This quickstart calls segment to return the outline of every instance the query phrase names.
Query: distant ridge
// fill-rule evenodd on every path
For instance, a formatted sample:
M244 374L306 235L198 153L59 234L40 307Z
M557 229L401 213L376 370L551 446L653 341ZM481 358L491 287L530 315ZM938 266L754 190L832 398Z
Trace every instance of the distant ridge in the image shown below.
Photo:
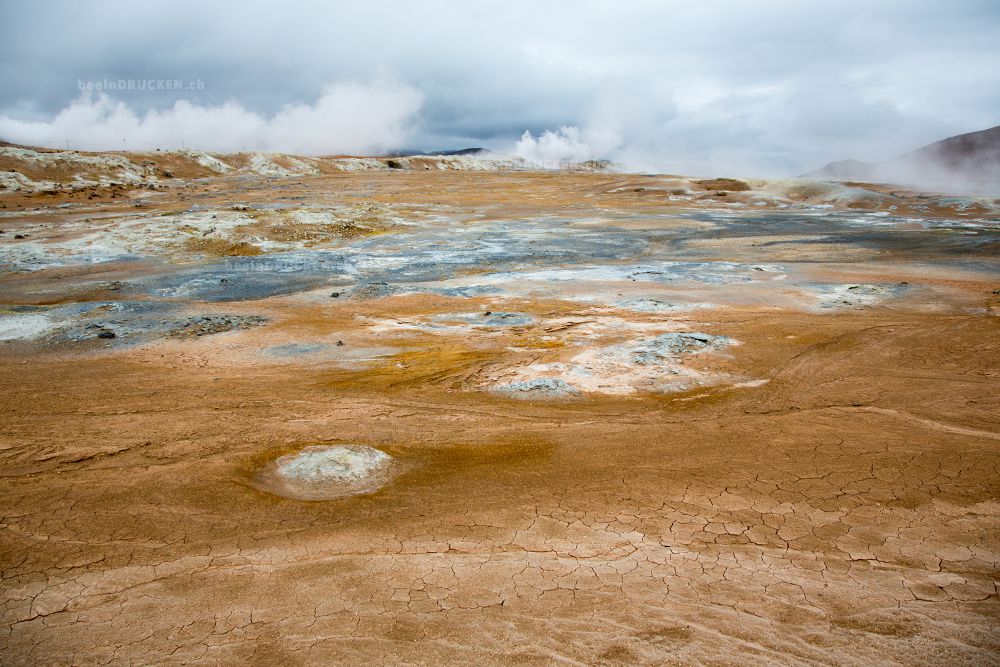
M883 163L868 163L851 159L832 162L819 169L806 173L802 177L895 182L932 188L936 186L962 190L995 193L1000 192L1000 125L985 130L958 135L928 145Z
M483 154L487 154L493 152L488 149L480 147L472 147L455 150L431 151L430 152L411 150L396 151L387 155L387 157L429 156L433 155L452 156L466 156Z

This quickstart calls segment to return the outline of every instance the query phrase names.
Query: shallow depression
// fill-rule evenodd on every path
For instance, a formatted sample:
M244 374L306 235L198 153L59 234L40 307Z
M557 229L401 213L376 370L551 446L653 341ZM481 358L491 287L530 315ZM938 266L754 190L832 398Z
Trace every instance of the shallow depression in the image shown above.
M383 451L363 445L337 445L333 446L308 446L298 452L282 456L268 463L258 471L253 480L253 487L275 495L298 500L323 500L369 493L379 489L390 480L394 473L393 459Z

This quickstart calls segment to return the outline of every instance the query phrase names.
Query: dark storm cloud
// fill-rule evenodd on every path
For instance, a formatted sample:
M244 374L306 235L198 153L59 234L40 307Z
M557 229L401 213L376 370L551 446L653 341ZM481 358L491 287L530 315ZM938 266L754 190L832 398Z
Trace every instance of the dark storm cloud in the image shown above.
M794 173L843 156L875 161L951 134L1000 123L1000 12L995 1L909 2L730 1L721 2L421 3L122 3L5 2L0 29L0 133L12 140L107 142L127 131L136 144L184 142L217 149L237 149L249 142L256 148L310 152L479 145L525 153L540 159L611 157L639 168L705 171L721 168L744 173ZM120 91L81 99L78 83L106 80L200 80L203 90ZM189 128L189 122L213 127L211 132Z

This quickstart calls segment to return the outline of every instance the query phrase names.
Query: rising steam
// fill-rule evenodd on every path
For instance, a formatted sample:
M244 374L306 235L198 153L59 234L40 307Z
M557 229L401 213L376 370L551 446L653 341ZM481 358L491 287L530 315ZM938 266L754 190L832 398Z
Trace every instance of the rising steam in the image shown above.
M214 106L201 106L186 100L178 100L171 108L139 114L128 105L105 94L83 94L49 121L23 121L0 114L0 138L10 142L61 148L67 146L95 150L177 148L184 146L219 152L247 150L275 151L311 155L342 153L360 154L378 152L403 145L414 135L416 118L423 101L422 93L409 86L386 82L370 83L339 83L328 86L313 104L289 104L270 118L256 113L235 102Z

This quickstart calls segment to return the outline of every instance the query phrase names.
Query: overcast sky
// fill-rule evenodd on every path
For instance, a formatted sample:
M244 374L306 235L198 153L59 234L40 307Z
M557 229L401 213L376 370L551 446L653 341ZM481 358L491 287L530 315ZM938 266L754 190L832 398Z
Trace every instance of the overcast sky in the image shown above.
M751 175L792 175L844 157L878 161L949 135L1000 125L1000 2L996 0L910 0L635 2L376 2L325 3L281 2L58 2L5 0L0 11L0 139L84 148L180 146L219 150L264 149L319 154L483 146L542 159L609 157L639 169ZM81 91L79 86L119 80L182 80L187 90Z

